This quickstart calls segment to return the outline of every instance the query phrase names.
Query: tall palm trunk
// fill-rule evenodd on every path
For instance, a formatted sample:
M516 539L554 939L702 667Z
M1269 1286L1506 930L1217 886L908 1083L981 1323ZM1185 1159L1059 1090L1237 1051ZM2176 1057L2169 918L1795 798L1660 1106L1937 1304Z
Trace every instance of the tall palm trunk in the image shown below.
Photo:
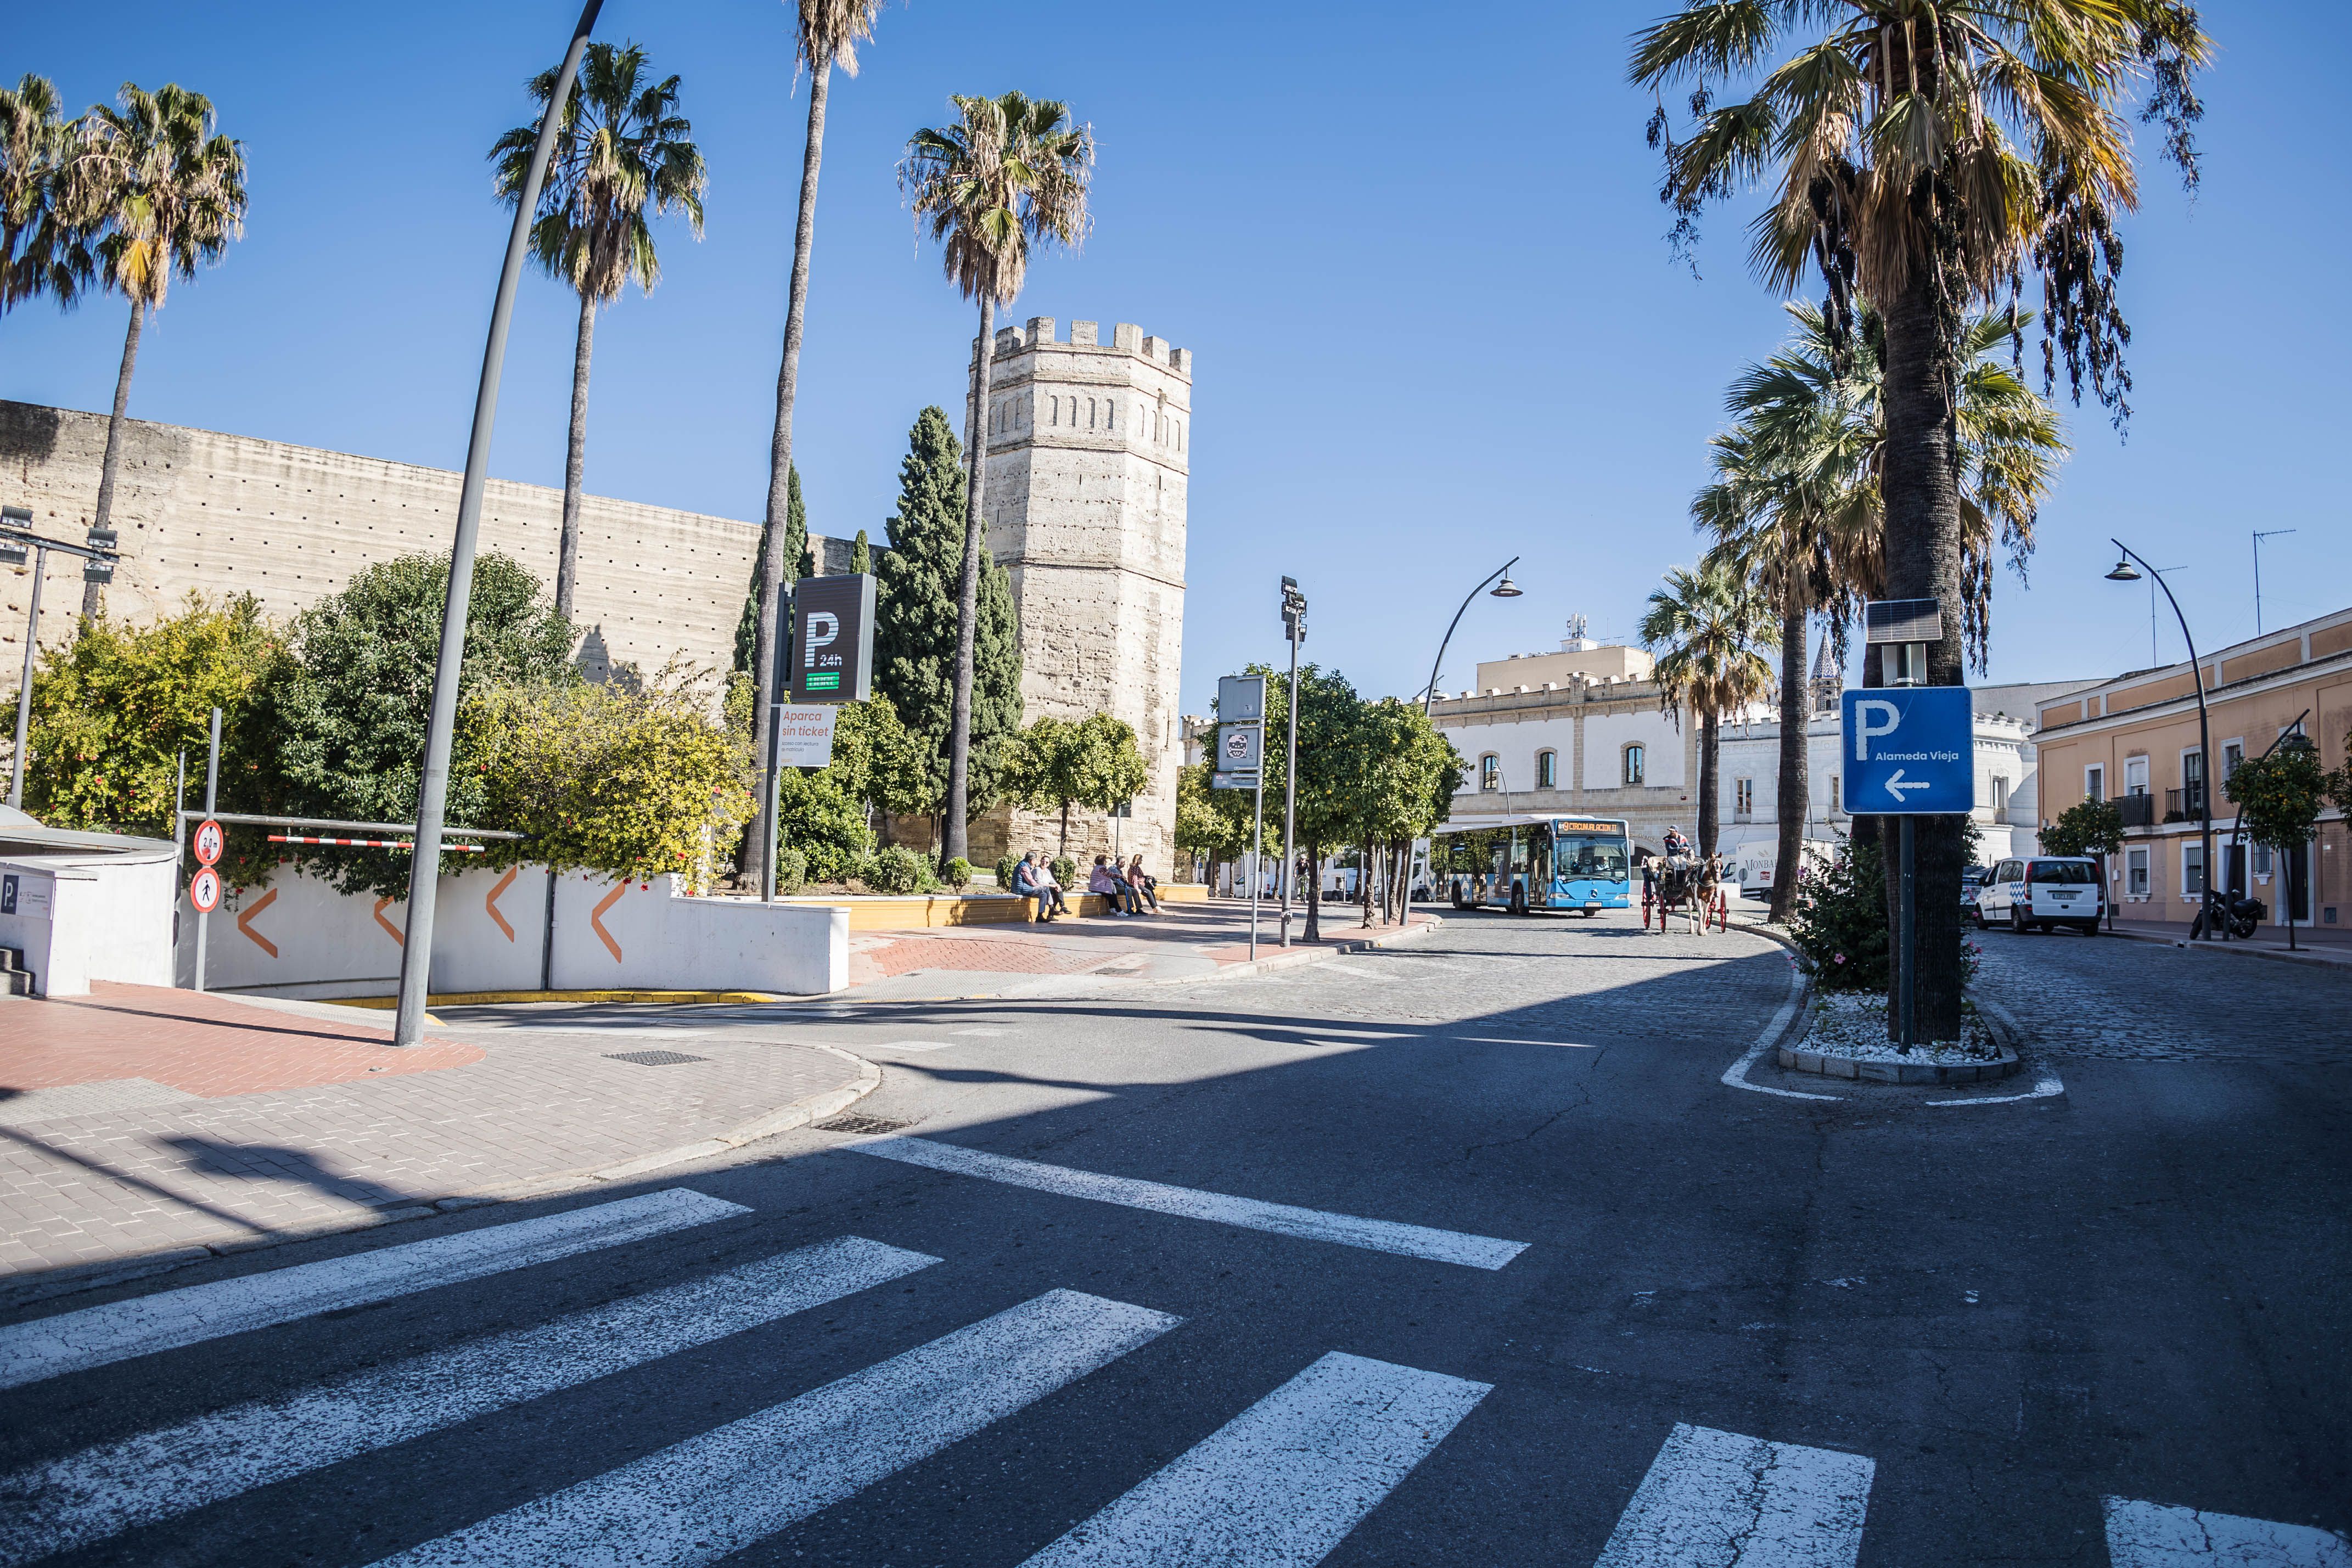
M775 835L773 792L764 787L764 771L771 747L778 644L788 631L782 612L786 535L789 524L793 413L805 308L831 67L829 61L814 66L812 76L802 184L788 294L788 306L772 440L771 476L761 541L759 608L754 640L753 754L763 778L756 815L739 852L739 873L747 876L761 865L764 848Z
M1885 314L1886 346L1884 368L1885 454L1882 483L1887 595L1893 599L1934 598L1941 602L1943 636L1927 649L1927 680L1937 686L1964 685L1960 574L1960 530L1954 434L1931 273L1915 266L1911 280ZM1954 816L1915 819L1916 936L1915 996L1919 1033L1927 1040L1957 1040L1961 1029L1959 887L1965 852L1962 821ZM1899 898L1899 838L1889 831L1885 846L1890 931ZM1903 978L1899 941L1891 970L1890 1003L1899 998ZM1897 1027L1895 1008L1890 1005L1890 1033Z
M576 340L566 468L556 581L556 608L568 619L572 612L577 581L581 507L583 484L585 434L596 304L591 293L582 292Z
M1807 606L1800 585L1793 580L1783 585L1781 610L1781 664L1779 706L1780 728L1776 818L1776 868L1771 887L1769 917L1776 923L1786 923L1793 910L1810 807L1808 765L1810 710L1806 676Z
M134 298L127 329L102 462L100 484L94 514L93 528L109 528L120 465L122 428L143 325L143 306ZM101 585L94 581L85 581L80 615L89 619L99 614Z
M970 430L966 532L958 591L958 638L950 716L950 760L942 860L967 856L967 796L974 673L977 598L981 555L985 544L982 502L989 426L989 397L992 354L994 298L991 290L982 289L980 335L974 361Z
M1698 854L1703 858L1715 854L1719 834L1719 810L1717 799L1720 717L1711 708L1700 716L1700 787L1697 815Z

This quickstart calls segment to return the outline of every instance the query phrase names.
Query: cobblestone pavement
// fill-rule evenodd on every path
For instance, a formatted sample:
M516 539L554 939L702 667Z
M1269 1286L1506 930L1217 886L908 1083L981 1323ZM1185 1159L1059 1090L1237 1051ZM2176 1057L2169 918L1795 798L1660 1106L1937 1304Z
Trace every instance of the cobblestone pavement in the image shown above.
M593 1171L723 1134L800 1100L847 1085L859 1071L845 1056L786 1042L777 1027L698 1031L683 1051L664 1036L494 1030L395 1053L379 1030L333 1025L308 1042L320 1061L297 1061L310 1024L302 1017L197 998L221 1071L210 1080L184 1071L185 1049L168 1019L181 992L116 987L108 992L117 1016L131 1002L155 1015L156 1061L148 1064L110 1037L93 1048L77 1078L68 1045L45 1022L36 1084L16 1084L15 1056L0 1066L0 1281L13 1285L49 1270L230 1248L294 1234L347 1228L439 1201ZM281 1088L205 1094L211 1083L249 1082L265 1071ZM18 1001L0 1028L13 1028L52 1004ZM638 1062L615 1056L648 1049L684 1060ZM370 1077L362 1054L395 1070ZM229 1025L239 1013L252 1028L247 1039ZM438 1070L401 1071L430 1056Z
M2065 935L2014 935L1997 929L1976 937L1985 956L1976 989L2016 1017L2033 1045L2051 1057L2153 1061L2263 1061L2298 1065L2334 1065L2352 1061L2352 973L2236 955L2195 953L2167 946Z

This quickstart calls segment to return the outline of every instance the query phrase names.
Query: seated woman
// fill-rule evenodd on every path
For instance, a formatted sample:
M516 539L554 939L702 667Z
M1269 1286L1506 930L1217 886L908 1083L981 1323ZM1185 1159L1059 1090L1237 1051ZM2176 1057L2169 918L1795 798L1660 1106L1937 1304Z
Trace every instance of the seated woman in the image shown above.
M1144 872L1142 857L1139 853L1134 856L1125 873L1125 879L1139 911L1141 904L1149 904L1150 913L1156 915L1161 912L1156 894L1156 880Z
M1036 920L1047 923L1067 909L1064 896L1049 868L1042 864L1042 857L1034 850L1026 854L1015 869L1013 891L1018 895L1036 898Z
M1108 856L1099 854L1095 858L1088 883L1088 891L1105 897L1112 904L1111 913L1122 916L1131 914L1132 894L1122 878L1108 865Z

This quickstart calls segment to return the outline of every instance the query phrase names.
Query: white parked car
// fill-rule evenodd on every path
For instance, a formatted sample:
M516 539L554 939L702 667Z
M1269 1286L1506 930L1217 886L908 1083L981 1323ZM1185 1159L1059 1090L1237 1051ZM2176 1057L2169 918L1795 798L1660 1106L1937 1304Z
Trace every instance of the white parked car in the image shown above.
M2044 856L2002 860L1976 895L1975 913L1979 927L2005 923L2011 930L2021 933L2031 927L2048 932L2060 925L2070 925L2095 936L2105 913L2105 892L2098 861L2088 857Z

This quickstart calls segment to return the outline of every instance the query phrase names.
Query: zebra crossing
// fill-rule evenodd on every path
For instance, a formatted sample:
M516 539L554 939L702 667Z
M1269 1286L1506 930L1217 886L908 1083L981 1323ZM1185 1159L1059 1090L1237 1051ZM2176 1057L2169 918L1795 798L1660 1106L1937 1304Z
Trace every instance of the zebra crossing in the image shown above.
M0 1565L29 1563L155 1526L536 1401L557 1401L607 1378L900 1281L916 1291L944 1259L846 1235L349 1373L282 1396L234 1404L0 1474ZM1185 1326L1179 1315L1068 1288L1054 1288L830 1381L377 1559L388 1564L709 1564L745 1550L988 1430ZM1224 1423L1057 1536L1024 1546L1027 1568L1304 1568L1321 1562L1475 1416L1495 1385L1332 1349L1274 1387L1238 1391ZM751 1212L683 1187L70 1312L0 1329L0 1363L15 1388L227 1335L267 1332L347 1303L378 1301ZM1878 1473L1871 1458L1676 1423L1588 1562L1603 1568L1857 1568ZM2162 1503L2108 1498L2103 1530L2115 1568L2352 1568L2352 1552L2332 1533ZM664 1390L685 1408L700 1394L688 1376Z

